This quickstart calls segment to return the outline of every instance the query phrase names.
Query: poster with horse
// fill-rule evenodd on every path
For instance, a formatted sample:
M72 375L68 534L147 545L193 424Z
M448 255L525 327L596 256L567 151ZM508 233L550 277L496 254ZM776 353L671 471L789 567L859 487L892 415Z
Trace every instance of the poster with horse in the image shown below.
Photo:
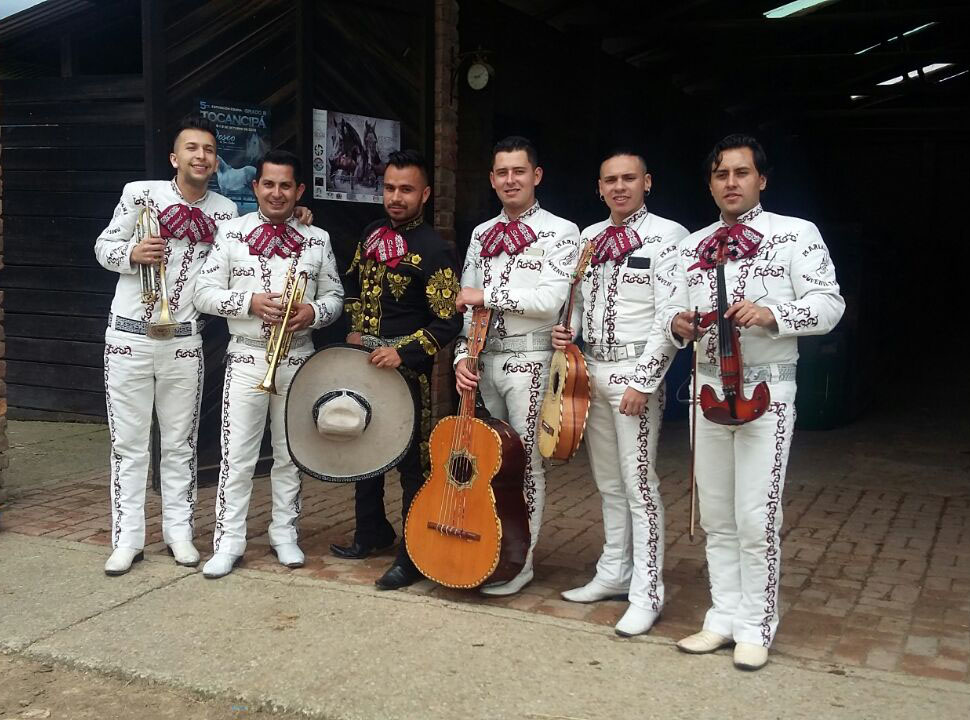
M313 197L317 199L377 203L383 203L383 175L388 154L400 148L400 121L315 109L313 121Z
M239 214L244 214L258 209L251 185L256 175L256 163L270 147L270 109L262 106L230 102L199 100L200 114L211 121L216 126L219 162L217 171L210 181L210 187L236 203Z

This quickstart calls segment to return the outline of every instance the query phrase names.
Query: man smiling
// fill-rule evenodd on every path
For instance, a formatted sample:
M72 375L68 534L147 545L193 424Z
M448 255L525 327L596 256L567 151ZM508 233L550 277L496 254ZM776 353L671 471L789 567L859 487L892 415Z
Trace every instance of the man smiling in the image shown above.
M540 531L545 495L545 473L537 441L537 421L551 357L550 329L555 324L569 288L569 280L578 258L579 231L576 225L541 208L534 195L543 175L534 146L526 138L513 136L496 143L489 179L502 205L502 213L474 229L462 273L458 310L466 313L464 334L467 338L472 307L485 306L493 309L493 332L480 357L478 373L464 366L468 351L460 340L455 357L456 382L459 392L478 388L491 415L509 422L523 440L528 461L523 485L530 523L531 545L522 571L508 583L483 587L483 595L510 595L518 592L533 579L533 553Z
M178 564L194 567L200 559L192 540L196 485L196 444L203 375L201 323L194 300L196 280L211 247L217 224L237 216L235 204L206 187L217 166L215 129L205 120L190 116L179 127L169 159L176 176L171 180L127 183L110 223L97 239L94 250L101 266L119 274L105 336L104 371L108 422L111 446L112 553L105 565L107 575L122 575L142 556L145 539L145 497L153 407L157 413L161 442L160 476L163 538ZM172 339L148 337L149 326L160 318L161 297L143 298L139 265L157 266L164 257L166 264L166 280L171 314L177 325ZM140 241L135 232L139 215L147 209L159 218L159 234L146 233Z
M246 549L246 520L255 469L268 409L274 460L271 475L273 510L268 535L279 562L288 567L302 567L305 558L298 545L297 523L300 511L300 476L288 452L284 428L286 395L293 376L313 350L309 331L331 324L341 312L343 294L328 233L316 227L304 225L294 217L294 209L305 188L300 177L301 164L294 154L279 150L268 152L258 164L253 188L260 209L222 225L198 283L197 304L202 311L227 318L230 332L222 411L222 454L216 499L216 524L213 543L215 553L202 569L205 577L216 578L229 574ZM281 295L288 272L294 278L306 272L307 280L303 303L296 304L285 330L293 333L288 356L280 363L275 380L278 394L268 394L256 388L267 372L266 345L274 325L280 325L285 315Z
M642 156L622 149L607 156L600 165L599 192L611 212L609 218L583 230L583 243L593 243L594 256L582 282L571 329L558 324L553 332L553 346L563 349L576 331L583 330L585 356L590 376L591 401L585 435L593 476L601 495L605 540L594 578L586 585L561 593L564 599L575 602L590 602L628 594L630 605L614 629L624 637L648 632L663 608L664 511L655 464L664 400L662 381L677 348L668 340L648 344L655 318L669 294L669 276L676 259L678 243L688 234L685 227L649 212L644 202L653 182Z
M734 663L740 669L755 670L764 666L778 626L782 494L795 417L797 337L827 333L837 324L845 308L829 252L816 226L808 221L764 211L760 198L767 185L767 160L762 146L752 137L732 134L715 145L704 164L710 191L721 218L682 241L672 277L671 296L657 329L681 347L695 335L695 308L704 314L717 306L719 255L728 258L723 267L728 309L724 315L738 326L743 347L744 395L750 397L757 383L768 383L771 403L762 416L743 424L719 424L697 412L695 467L702 527L705 531L712 603L701 631L679 641L678 648L689 653L708 653L735 642ZM716 322L698 344L697 379L717 385L721 360Z

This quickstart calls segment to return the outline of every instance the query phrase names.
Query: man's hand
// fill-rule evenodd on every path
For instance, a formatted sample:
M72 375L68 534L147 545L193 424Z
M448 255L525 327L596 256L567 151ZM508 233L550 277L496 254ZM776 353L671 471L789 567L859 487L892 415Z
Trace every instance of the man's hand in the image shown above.
M362 333L358 332L352 332L347 335L346 339L346 343L361 346L362 344Z
M640 416L644 411L650 395L640 392L633 388L628 387L621 399L619 407L619 413L630 416Z
M297 220L303 224L308 226L312 225L313 219L313 214L308 207L301 206L297 206L294 211L294 214Z
M131 262L148 265L153 265L158 263L163 259L166 243L162 238L155 236L148 236L134 246L131 251L130 256Z
M250 314L255 316L262 320L271 324L278 324L282 321L283 309L279 301L280 293L259 293L252 296L250 307Z
M777 330L777 324L773 314L768 308L758 305L748 300L743 300L732 305L724 315L729 319L733 317L736 324L741 327L749 328L755 326L762 327L771 330Z
M477 373L469 368L464 359L455 366L456 387L459 393L466 391L474 391L477 387L479 377Z
M484 293L483 289L466 287L461 289L459 294L456 299L456 307L458 311L464 313L470 307L478 307L484 305Z
M553 327L551 333L551 341L552 345L555 350L565 350L568 344L572 343L572 332L562 324Z
M695 317L695 311L683 311L674 316L671 326L672 332L684 340L690 341L694 340L695 327L694 323ZM696 328L697 337L700 338L707 332L709 328L702 328L698 326Z
M301 303L294 306L286 330L290 333L308 328L314 322L315 314L313 308L309 303Z
M386 368L393 369L401 366L401 358L396 348L390 347L380 347L371 352L370 357L370 362L379 368Z

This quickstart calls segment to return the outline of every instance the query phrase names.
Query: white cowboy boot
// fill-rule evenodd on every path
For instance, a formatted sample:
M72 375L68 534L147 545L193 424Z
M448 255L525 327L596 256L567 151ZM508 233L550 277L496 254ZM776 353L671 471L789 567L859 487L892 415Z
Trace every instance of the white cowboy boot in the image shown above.
M296 568L303 567L305 563L305 555L296 543L287 543L274 546L273 549L279 562L283 565L289 568Z
M737 668L744 670L752 671L760 669L767 663L768 657L768 648L760 645L745 643L737 643L734 650L734 663Z
M221 578L231 573L236 564L241 560L241 556L234 555L223 552L217 552L206 562L203 568L203 576L210 579Z
M720 648L731 644L733 639L708 630L702 630L699 632L684 638L677 642L677 647L684 652L692 654L702 654L714 652Z
M104 571L106 575L113 576L123 575L129 571L133 562L141 561L144 557L143 550L124 547L119 547L114 549L104 566Z
M191 541L178 541L168 544L170 554L174 557L176 564L189 567L196 567L200 561L200 554Z
M561 592L561 597L565 600L572 602L583 603L590 603L608 599L618 599L625 598L628 593L629 588L619 588L606 585L594 577L590 582L583 586Z
M652 627L659 615L659 613L639 607L631 603L627 610L615 626L615 630L616 634L625 637L630 637L648 632Z

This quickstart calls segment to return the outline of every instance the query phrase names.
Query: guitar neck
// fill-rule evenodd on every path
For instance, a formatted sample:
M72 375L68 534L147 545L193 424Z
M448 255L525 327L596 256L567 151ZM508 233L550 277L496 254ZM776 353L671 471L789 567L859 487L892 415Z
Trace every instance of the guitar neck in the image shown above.
M460 397L459 410L458 415L462 417L471 418L475 418L476 394L475 390L461 390ZM478 356L467 356L464 361L466 368L474 372L476 371L478 362Z

